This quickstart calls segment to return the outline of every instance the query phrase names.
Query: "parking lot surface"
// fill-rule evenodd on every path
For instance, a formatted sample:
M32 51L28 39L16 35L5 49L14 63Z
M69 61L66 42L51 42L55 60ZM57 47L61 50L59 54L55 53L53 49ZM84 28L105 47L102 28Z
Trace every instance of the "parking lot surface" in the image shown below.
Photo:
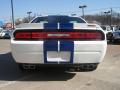
M120 90L120 46L119 44L113 45L108 45L107 52L107 53L104 59L104 63L103 61L99 66L98 69L92 72L70 72L48 71L42 71L30 73L24 73L19 70L11 55L10 42L10 40L0 40L0 90Z

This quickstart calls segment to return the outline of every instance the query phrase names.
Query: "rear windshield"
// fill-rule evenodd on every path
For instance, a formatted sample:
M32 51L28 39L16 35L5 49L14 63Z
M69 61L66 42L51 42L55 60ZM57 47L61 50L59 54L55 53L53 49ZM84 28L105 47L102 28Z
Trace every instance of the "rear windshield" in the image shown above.
M34 19L31 23L87 23L85 21L80 18L75 17L61 16L48 16L46 17L38 17Z

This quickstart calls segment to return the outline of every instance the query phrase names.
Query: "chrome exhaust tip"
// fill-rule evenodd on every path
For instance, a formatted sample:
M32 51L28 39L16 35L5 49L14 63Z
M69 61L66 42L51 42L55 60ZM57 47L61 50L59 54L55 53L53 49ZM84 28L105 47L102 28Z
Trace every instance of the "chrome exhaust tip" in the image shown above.
M28 70L35 70L36 69L36 65L28 64L24 64L23 67L23 69Z

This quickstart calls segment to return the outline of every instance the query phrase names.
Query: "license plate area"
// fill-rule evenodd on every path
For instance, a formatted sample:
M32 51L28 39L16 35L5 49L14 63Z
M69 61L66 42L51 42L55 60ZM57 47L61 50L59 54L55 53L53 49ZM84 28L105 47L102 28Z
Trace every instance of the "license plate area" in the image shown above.
M52 63L58 64L62 64L67 63L72 64L73 62L73 58L74 46L74 42L72 41L60 41L50 40L46 40L48 41L44 41L44 63L47 64L52 64L50 63L54 64Z
M63 51L59 52L55 51L47 51L47 62L54 63L69 63L70 62L70 58L71 54L69 51Z

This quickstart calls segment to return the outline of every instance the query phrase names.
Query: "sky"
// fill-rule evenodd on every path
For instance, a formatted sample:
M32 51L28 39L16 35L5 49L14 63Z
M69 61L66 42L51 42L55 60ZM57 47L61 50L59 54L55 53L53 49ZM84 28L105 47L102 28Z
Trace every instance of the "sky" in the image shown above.
M32 15L38 15L42 14L40 15L56 14L70 14L68 15L75 13L79 15L81 15L81 9L78 8L80 4L81 5L87 5L87 8L85 8L85 14L91 14L107 11L112 7L113 7L113 9L118 11L119 13L120 11L120 0L13 0L14 4L14 8L15 18L21 18L27 16L27 12L30 11L32 11ZM0 16L0 20L10 20L11 16L10 0L0 0L0 12L1 10Z

